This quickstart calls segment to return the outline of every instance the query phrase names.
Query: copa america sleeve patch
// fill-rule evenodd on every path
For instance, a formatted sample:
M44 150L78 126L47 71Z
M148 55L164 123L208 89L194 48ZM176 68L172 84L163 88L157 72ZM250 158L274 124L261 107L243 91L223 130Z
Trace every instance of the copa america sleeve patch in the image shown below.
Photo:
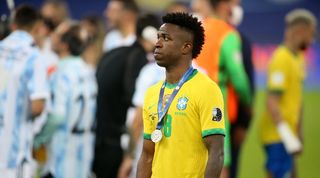
M217 122L221 121L222 117L222 113L221 109L217 108L214 108L213 111L212 115L213 114L212 120L214 121L218 121Z

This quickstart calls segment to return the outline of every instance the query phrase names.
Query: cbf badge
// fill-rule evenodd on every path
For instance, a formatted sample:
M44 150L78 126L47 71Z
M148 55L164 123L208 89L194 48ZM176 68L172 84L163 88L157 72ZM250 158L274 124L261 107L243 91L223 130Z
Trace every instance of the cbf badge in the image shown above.
M159 142L162 138L162 134L161 130L160 130L157 129L153 131L151 135L151 140L155 143Z
M215 121L221 121L222 117L222 111L218 108L214 108L213 110L213 114L212 112L213 116L212 120Z
M182 98L181 96L178 100L177 107L178 110L185 110L187 106L188 98L184 96Z

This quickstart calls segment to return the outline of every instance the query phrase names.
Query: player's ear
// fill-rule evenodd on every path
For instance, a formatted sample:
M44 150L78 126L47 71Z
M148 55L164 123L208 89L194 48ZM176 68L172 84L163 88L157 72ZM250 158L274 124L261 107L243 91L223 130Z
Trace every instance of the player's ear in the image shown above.
M185 42L182 47L182 54L185 55L189 53L192 53L192 50L193 46L191 42Z

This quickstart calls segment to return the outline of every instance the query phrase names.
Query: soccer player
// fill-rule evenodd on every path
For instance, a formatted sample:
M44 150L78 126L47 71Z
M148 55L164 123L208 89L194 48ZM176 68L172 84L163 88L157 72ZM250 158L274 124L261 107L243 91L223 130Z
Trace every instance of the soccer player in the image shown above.
M40 23L40 16L35 8L24 5L17 8L13 20L14 31L6 38L0 42L0 178L15 178L22 173L22 169L26 162L27 157L31 154L31 146L30 140L32 132L32 120L41 113L45 104L45 98L49 96L46 80L46 71L43 58L41 57L39 49L35 45L34 38Z
M146 94L143 108L144 136L143 150L138 164L137 177L140 178L186 177L195 178L203 177L208 178L219 178L223 164L223 146L225 131L224 119L222 115L224 108L223 98L219 87L205 75L192 67L192 59L196 57L200 53L204 40L204 31L198 19L186 13L171 13L164 16L162 19L164 23L160 28L158 32L158 39L154 53L157 64L166 69L166 77L165 81L161 81L149 88Z
M286 27L285 30L284 42L276 49L269 64L268 69L266 108L261 120L260 131L262 142L264 146L266 154L266 169L270 178L278 178L289 177L293 169L294 158L294 154L302 151L302 129L301 124L303 115L302 108L302 97L303 83L305 76L304 52L311 43L315 32L316 23L316 19L308 10L298 9L290 12L286 15L285 20Z
M85 32L77 25L65 25L61 23L53 34L53 49L56 51L60 58L57 68L50 81L50 85L52 98L52 109L49 113L47 121L42 131L35 137L35 148L42 144L47 144L50 140L49 151L49 165L50 173L56 178L84 178L89 177L92 160L94 142L93 141L92 128L94 120L97 88L94 73L91 69L80 56L84 48L86 37Z

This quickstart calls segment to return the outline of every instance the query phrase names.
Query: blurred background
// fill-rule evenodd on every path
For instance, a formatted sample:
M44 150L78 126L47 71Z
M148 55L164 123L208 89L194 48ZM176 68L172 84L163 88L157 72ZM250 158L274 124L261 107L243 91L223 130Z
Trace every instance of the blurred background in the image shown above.
M265 94L262 89L265 87L266 71L268 61L275 48L283 40L284 18L286 13L295 8L305 8L311 11L317 18L320 25L320 0L242 0L241 4L244 10L244 18L242 23L238 29L244 33L253 44L253 58L256 77L255 79L258 90L255 100L254 120L251 126L240 157L240 178L254 178L265 177L264 166L264 154L257 135L257 122L262 110ZM316 39L312 46L307 52L306 60L307 68L307 78L305 84L304 100L305 106L304 124L305 138L305 146L303 154L298 161L298 177L305 178L314 178L319 177L318 170L320 163L320 143L317 137L320 133L320 110L318 101L320 101L320 51L319 26ZM102 17L109 0L67 0L69 7L71 18L79 20L88 15L97 15ZM164 9L175 0L136 0L143 11L154 12L159 15L163 15ZM10 14L6 0L0 0L0 14L2 20ZM14 0L16 6L22 3L28 3L38 7L42 6L43 0ZM180 2L182 2L189 6L191 0L185 0Z

